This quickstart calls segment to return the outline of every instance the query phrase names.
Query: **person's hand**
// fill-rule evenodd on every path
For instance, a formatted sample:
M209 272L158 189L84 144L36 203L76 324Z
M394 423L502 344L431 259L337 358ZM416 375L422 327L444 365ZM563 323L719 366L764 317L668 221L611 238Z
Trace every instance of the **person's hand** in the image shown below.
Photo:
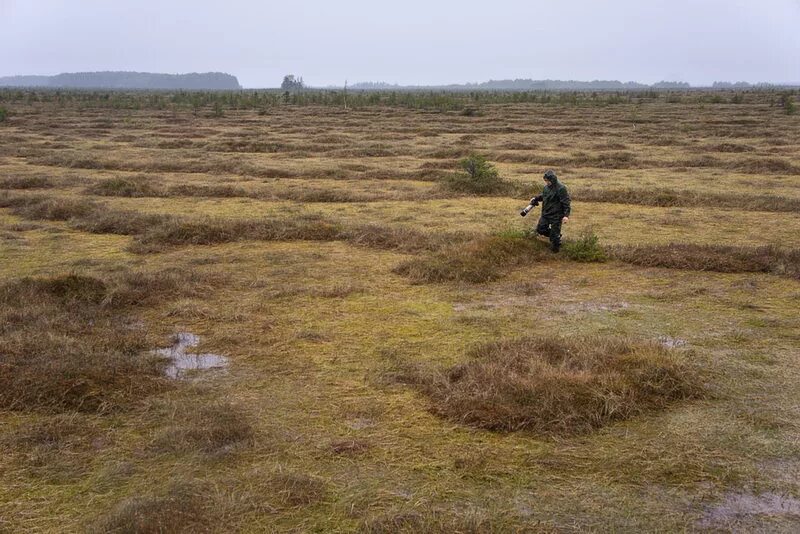
M562 223L568 223L569 221L569 217L565 216L564 218L563 216Z

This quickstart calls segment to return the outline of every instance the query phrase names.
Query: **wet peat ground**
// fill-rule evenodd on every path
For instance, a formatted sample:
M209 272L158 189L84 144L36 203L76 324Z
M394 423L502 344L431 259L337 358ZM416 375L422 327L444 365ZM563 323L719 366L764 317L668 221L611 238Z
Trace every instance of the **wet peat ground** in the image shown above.
M5 100L10 117L0 125L0 414L0 530L117 532L344 531L388 532L649 531L795 531L800 525L800 336L800 255L800 120L779 106L781 94L765 92L646 96L609 102L478 104L474 115L454 110L280 106L261 109L155 109L143 94L136 109L115 109L101 97ZM546 168L554 168L574 196L573 215L563 231L570 244L594 233L606 260L585 263L524 236L534 219L518 217ZM446 180L469 153L485 154L516 193L479 196L448 190Z

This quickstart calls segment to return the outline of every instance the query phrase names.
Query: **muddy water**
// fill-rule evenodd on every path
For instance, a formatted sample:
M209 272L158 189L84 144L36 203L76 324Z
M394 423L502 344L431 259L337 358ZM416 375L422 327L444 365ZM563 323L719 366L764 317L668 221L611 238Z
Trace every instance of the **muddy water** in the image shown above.
M165 368L165 373L169 378L176 379L184 378L188 372L202 370L215 369L227 367L228 359L221 355L210 353L199 354L186 352L188 348L197 346L200 341L199 336L186 332L177 333L172 347L155 350L157 354L169 360L169 365Z

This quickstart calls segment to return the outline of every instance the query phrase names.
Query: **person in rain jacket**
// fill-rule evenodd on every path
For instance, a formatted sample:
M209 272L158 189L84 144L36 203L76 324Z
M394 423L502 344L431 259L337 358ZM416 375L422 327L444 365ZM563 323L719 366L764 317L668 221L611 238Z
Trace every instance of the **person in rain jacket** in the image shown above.
M551 244L551 249L555 254L559 251L561 244L561 225L568 222L571 209L571 202L566 186L560 183L554 171L548 170L544 174L545 185L542 194L531 199L531 205L542 204L542 212L536 228L537 234L547 237Z

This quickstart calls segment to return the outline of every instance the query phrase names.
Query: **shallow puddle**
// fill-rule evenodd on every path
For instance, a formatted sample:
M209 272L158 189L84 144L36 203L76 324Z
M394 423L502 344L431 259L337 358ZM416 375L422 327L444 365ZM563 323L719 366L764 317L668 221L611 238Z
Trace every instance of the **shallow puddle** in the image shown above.
M728 494L722 502L708 510L700 521L698 526L705 528L717 527L759 518L773 517L794 518L800 519L800 500L790 496L773 493L765 493L758 495L746 493L738 493L734 494Z
M685 347L688 343L687 341L682 339L669 337L670 336L659 336L658 340L660 344L667 348L678 348Z
M157 354L170 360L170 364L165 369L165 375L173 379L183 378L187 373L193 371L223 368L228 366L228 358L217 354L209 353L187 353L187 348L197 346L200 341L200 337L186 331L176 334L172 347L155 350Z

